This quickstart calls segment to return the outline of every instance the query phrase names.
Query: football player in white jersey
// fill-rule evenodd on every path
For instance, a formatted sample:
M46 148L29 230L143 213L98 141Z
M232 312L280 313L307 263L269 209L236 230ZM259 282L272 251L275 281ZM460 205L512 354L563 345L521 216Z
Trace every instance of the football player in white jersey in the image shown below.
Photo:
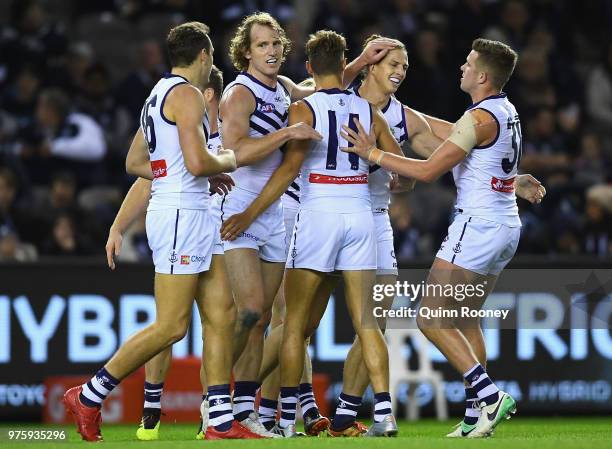
M230 44L230 55L235 68L242 72L226 87L220 106L221 136L224 146L235 149L239 169L234 173L235 187L230 194L224 197L221 205L222 221L240 213L256 198L282 159L281 146L292 139L311 140L321 139L320 135L304 122L287 126L287 112L290 102L300 99L313 92L312 88L298 86L289 79L278 74L282 63L290 48L290 42L276 20L267 13L256 13L245 18L238 28ZM252 430L267 436L271 434L258 422L254 407L256 392L259 387L257 380L262 357L264 333L269 323L272 303L282 279L286 257L285 234L281 201L276 201L234 240L224 242L225 258L237 309L237 324L234 338L236 355L240 355L235 367L234 411L237 419ZM346 83L350 82L365 65L381 58L389 47L385 41L376 43L348 66L344 74ZM248 342L248 351L243 351Z
M200 90L208 81L213 62L213 48L206 25L198 22L188 22L174 28L168 33L167 44L172 70L157 83L146 101L141 114L141 125L134 138L126 160L128 173L153 181L146 220L147 235L155 266L155 295L157 312L155 322L126 341L103 368L85 384L69 389L64 396L65 407L73 415L83 439L90 441L100 441L101 403L120 381L164 349L183 338L190 324L194 297L206 298L202 312L206 328L205 353L205 366L209 382L208 393L218 406L206 439L245 438L261 438L233 420L229 388L232 357L231 340L234 322L230 317L235 313L223 259L212 257L216 227L208 212L208 176L235 170L236 162L233 151L221 149L216 156L208 152L202 125L205 112L205 103Z
M452 128L448 137L426 161L389 155L376 147L375 137L367 133L361 125L356 132L344 126L344 136L352 145L342 149L377 163L386 169L427 182L432 182L444 173L452 169L457 187L456 217L435 259L428 278L428 287L452 287L451 289L427 288L420 309L451 309L460 319L434 318L420 313L417 322L422 331L464 377L470 395L480 412L474 423L466 426L464 422L450 436L465 436L473 438L490 436L497 425L516 411L516 401L508 394L499 390L486 373L486 352L478 318L466 318L462 310L480 309L500 273L515 253L519 240L521 227L515 193L516 176L521 154L521 128L518 114L502 90L514 70L517 58L516 52L502 42L478 39L472 43L472 49L462 67L461 89L470 95L473 103ZM474 294L460 301L458 295L443 295L442 291L459 292L458 288L472 287ZM546 191L538 188L534 199L539 202Z
M397 40L397 48L389 52L379 63L369 66L361 83L352 88L356 93L381 109L395 137L400 145L408 140L412 149L420 156L428 158L442 141L439 137L433 134L425 115L401 103L393 96L405 78L408 67L408 59L405 46ZM393 179L391 173L375 165L370 170L369 185L372 198L372 206L378 238L377 247L378 266L377 271L377 285L393 285L397 277L397 266L393 251L393 235L387 210L387 206L390 200L391 184L398 185ZM343 394L350 396L353 403L360 403L369 382L367 371L361 357L361 345L356 341L350 349L345 365L347 371L354 374L343 378ZM539 182L526 182L522 189L517 189L517 195L528 198L537 193ZM385 296L380 305L385 308L390 308L395 295ZM366 427L355 421L353 428L346 428L343 433L362 430ZM343 427L342 418L346 419L347 415L340 414L337 426L332 425L332 433L336 427ZM386 324L384 318L379 320L380 327L384 331ZM366 39L365 44L379 37L375 34ZM532 178L528 175L519 175L525 177ZM394 191L402 191L396 187Z
M319 31L307 42L308 70L314 75L317 89L314 94L290 106L289 123L302 122L310 124L324 136L322 141L290 141L282 162L257 199L243 212L224 222L221 236L231 239L238 235L283 193L300 172L301 182L300 207L291 240L285 283L286 312L281 353L281 420L275 431L285 436L295 435L295 410L304 357L304 340L313 332L325 309L328 297L321 298L318 292L333 271L341 270L345 281L347 303L355 330L369 344L362 350L376 394L375 421L384 423L386 435L396 435L397 429L390 407L388 391L388 357L383 337L371 313L372 302L371 289L375 280L376 250L369 190L367 184L368 166L354 158L343 158L338 155L339 126L358 116L373 123L380 145L400 155L401 149L392 135L382 114L352 92L342 89L342 70L345 64L344 53L346 43L343 37L331 31Z
M144 392L145 400L142 420L136 434L137 438L141 440L157 440L159 436L161 405L164 382L171 362L172 350L171 345L145 364L145 387ZM110 268L115 269L115 257L120 255L124 232L143 214L148 204L151 193L151 180L139 177L130 188L110 229L106 247L107 261ZM223 74L217 67L213 65L208 81L203 87L202 92L206 106L206 114L204 120L204 131L208 151L215 154L221 145L217 124L218 104L223 88ZM233 184L229 175L221 174L209 178L211 192L223 194L230 190ZM209 211L215 219L216 225L220 228L220 212L216 211L216 202L210 202ZM220 235L213 251L213 255L224 255ZM201 382L205 395L207 390L205 371L202 364L201 369ZM204 324L203 306L205 298L195 298ZM204 435L200 427L198 433L202 439Z

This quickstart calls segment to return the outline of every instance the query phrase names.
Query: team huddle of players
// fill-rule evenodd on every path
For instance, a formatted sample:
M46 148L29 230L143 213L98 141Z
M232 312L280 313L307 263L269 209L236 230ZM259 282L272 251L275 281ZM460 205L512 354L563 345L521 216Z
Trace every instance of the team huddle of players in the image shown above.
M470 95L473 104L455 124L419 113L398 101L393 95L405 77L409 62L405 46L397 40L371 35L358 59L345 63L346 39L332 31L317 31L306 43L307 69L312 78L298 84L278 73L292 45L276 20L264 12L246 17L236 31L228 50L239 75L223 89L222 73L213 65L214 51L206 24L191 21L173 28L166 39L172 70L156 84L143 106L140 126L127 155L126 170L138 178L126 197L110 231L106 249L111 269L125 229L147 208L146 229L155 267L156 321L130 338L88 382L67 391L63 399L85 441L101 441L100 404L120 381L144 364L146 371L144 412L136 437L143 440L158 439L164 379L170 364L172 345L186 334L195 297L203 325L202 402L198 439L275 438L300 436L295 427L297 404L302 410L305 434L315 436L325 432L332 436L396 436L398 431L391 407L388 354L383 335L385 323L372 317L374 284L394 284L397 274L392 231L387 210L392 192L412 189L415 181L431 182L452 168L458 192L455 218L431 268L428 283L486 283L490 287L515 252L521 232L515 195L539 203L546 192L532 176L516 174L522 150L519 116L502 91L516 64L517 54L503 43L477 39L462 68L461 89ZM466 415L448 437L490 437L496 425L516 411L515 399L497 388L486 373L486 353L478 320L456 323L433 318L417 320L420 328L464 377L466 384ZM356 336L345 362L343 388L332 420L320 415L312 390L312 368L306 347L340 278L344 281L346 303ZM373 424L368 428L355 419L364 393L370 383L375 394ZM458 307L452 298L423 297L421 306ZM405 158L401 147L406 141L422 159ZM470 306L479 309L487 296L476 298ZM259 389L260 400L257 412L254 403ZM233 395L230 391L231 373L234 378Z

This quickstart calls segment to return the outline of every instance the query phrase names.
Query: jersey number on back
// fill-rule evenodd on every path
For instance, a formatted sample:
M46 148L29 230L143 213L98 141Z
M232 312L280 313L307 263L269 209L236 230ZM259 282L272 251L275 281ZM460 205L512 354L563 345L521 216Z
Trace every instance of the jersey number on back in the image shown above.
M519 165L522 153L522 137L518 115L513 118L515 119L508 118L507 129L512 129L512 137L513 159L505 158L502 161L502 169L506 174L511 173L513 169Z
M144 136L148 146L150 154L154 152L156 148L156 141L154 125L153 117L149 113L149 108L156 105L157 95L155 95L146 103L143 109L141 116L141 126L143 130Z
M327 155L326 169L331 170L336 170L337 166L338 136L338 127L337 123L336 112L330 109L328 113L329 133ZM357 154L353 153L349 153L348 158L351 165L351 170L359 170L359 158ZM357 133L357 129L353 119L359 119L359 114L349 114L349 121L348 126ZM353 144L349 142L349 147L353 147Z

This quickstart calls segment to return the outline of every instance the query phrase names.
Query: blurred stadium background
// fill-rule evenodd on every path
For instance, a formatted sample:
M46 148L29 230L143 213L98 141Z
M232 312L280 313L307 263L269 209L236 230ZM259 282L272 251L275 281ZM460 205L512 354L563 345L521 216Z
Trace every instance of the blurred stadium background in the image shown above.
M152 319L152 267L142 219L125 237L119 268L114 274L106 268L103 249L108 228L132 180L124 172L124 161L144 98L168 66L162 44L168 28L185 20L200 20L211 26L217 64L229 83L235 75L226 52L228 40L242 16L261 9L279 18L293 41L293 50L280 72L298 81L305 78L303 44L308 33L321 28L335 29L348 37L351 58L359 53L364 38L374 32L400 39L408 46L410 69L396 96L403 102L420 111L454 121L470 102L459 89L460 67L474 37L500 39L519 51L518 67L506 90L521 115L523 134L522 173L531 173L544 183L549 193L540 206L519 202L524 227L518 254L510 268L557 270L560 284L568 270L612 267L612 35L612 2L608 0L571 1L537 0L379 0L373 3L354 0L201 0L0 0L0 420L61 421L64 417L58 394L63 385L75 379L62 377L90 373L99 367L125 338ZM491 328L487 333L492 372L520 402L524 413L612 413L612 342L608 321L605 326L557 330L561 325L534 333ZM449 175L437 183L394 198L391 208L396 252L402 269L426 268L446 232L455 192ZM352 338L340 300L334 302L314 340L312 352L321 402L338 396L342 362ZM197 420L199 400L196 358L200 352L200 332L196 318L193 331L175 349L176 360L164 408L174 417ZM139 419L142 397L142 373L137 373L107 406L107 419L118 421ZM445 402L452 414L460 413L463 403L463 384L436 353L432 353L433 366L443 373ZM424 415L434 415L434 387L419 383L414 396ZM419 339L406 335L412 341L404 355L414 370ZM508 281L497 288L498 295L511 290ZM509 277L520 284L522 271L514 271ZM397 391L401 402L406 399L406 386Z

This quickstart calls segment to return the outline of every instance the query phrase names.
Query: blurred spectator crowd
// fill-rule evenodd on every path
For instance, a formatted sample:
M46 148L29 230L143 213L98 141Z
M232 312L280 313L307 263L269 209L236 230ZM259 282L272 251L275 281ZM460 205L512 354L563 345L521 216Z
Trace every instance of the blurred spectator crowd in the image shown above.
M544 183L549 194L541 205L533 206L520 201L523 232L520 254L589 254L601 256L612 255L612 33L612 1L528 0L379 0L371 3L358 0L86 0L0 0L0 260L32 260L46 256L102 255L108 228L132 180L124 173L124 161L145 97L168 66L162 43L170 27L186 20L199 20L211 25L216 65L223 70L226 82L236 76L227 55L228 41L241 17L257 10L268 11L280 20L295 45L281 72L298 81L305 77L303 44L309 32L326 27L346 35L351 58L357 55L366 36L377 33L400 39L408 48L410 69L396 96L410 107L454 122L471 102L459 89L460 68L475 37L503 40L519 52L519 64L506 90L521 116L523 136L522 172L530 172ZM446 232L454 199L454 184L448 175L435 185L419 185L413 193L396 196L390 209L396 235L397 258L432 257ZM125 239L123 257L129 260L150 260L142 219Z

